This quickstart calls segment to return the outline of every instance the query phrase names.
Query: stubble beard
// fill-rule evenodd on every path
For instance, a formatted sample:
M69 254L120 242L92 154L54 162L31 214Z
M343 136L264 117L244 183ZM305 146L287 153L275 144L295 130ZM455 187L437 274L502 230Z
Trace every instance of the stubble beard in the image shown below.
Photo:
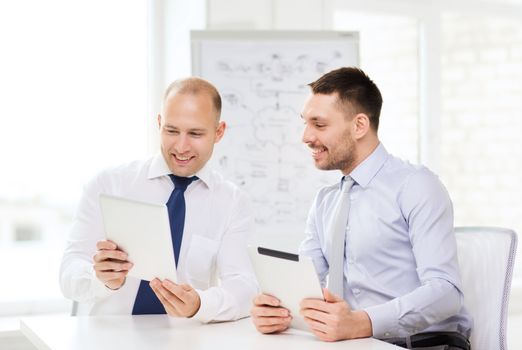
M317 168L324 170L342 170L346 169L351 168L355 161L355 144L351 136L351 134L348 130L342 137L343 142L334 152L330 153L332 151L328 148L329 156L326 160L326 164L322 165L316 164Z

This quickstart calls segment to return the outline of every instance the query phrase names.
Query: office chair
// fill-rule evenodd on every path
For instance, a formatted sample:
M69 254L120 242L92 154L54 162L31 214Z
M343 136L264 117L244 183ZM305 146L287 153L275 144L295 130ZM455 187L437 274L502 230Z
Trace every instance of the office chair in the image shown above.
M77 316L78 312L78 302L76 301L72 301L71 317L72 316Z
M513 268L517 243L517 235L513 230L493 227L457 227L455 230L464 298L464 303L474 320L474 325L470 340L472 350L507 350L506 332L507 326L507 315Z

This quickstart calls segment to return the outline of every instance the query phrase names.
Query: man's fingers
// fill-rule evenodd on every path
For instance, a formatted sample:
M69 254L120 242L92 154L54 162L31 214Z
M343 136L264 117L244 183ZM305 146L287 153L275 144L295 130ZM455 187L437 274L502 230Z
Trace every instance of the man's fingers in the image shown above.
M185 284L183 285L178 285L168 280L165 280L160 283L162 287L170 297L169 296L168 300L174 303L178 303L187 304L191 303L194 298L194 289L190 286Z
M119 262L107 260L99 262L98 262L94 265L94 269L98 271L115 271L113 272L128 271L131 267L132 269L133 264L129 262L122 263L120 262Z
M172 316L179 316L180 314L177 310L175 306L170 303L160 291L161 287L156 284L151 283L150 285L153 290L167 313L168 314Z
M305 317L305 321L309 327L312 333L318 338L323 341L328 341L330 342L335 340L330 334L328 328L328 326L322 323L316 321L312 319Z
M93 258L95 262L99 262L110 259L122 261L127 261L128 255L125 253L121 251L117 250L99 250L95 256Z
M153 290L160 301L164 307L167 313L171 316L182 316L182 313L178 309L180 301L176 301L177 298L171 294L168 290L163 287L161 283L158 279L154 279L154 280L150 282L150 286Z
M113 242L108 240L101 240L96 243L97 250L113 250L117 249L117 245Z
M344 299L337 295L333 293L327 288L323 288L323 295L325 299L325 301L332 303L339 302L343 302L344 300Z
M326 333L318 330L313 330L313 329L311 330L314 335L321 340L324 341L331 342L336 340L334 339Z
M286 309L281 307L273 307L259 306L257 307L252 307L251 312L252 316L263 317L288 317L290 314L289 310Z
M304 317L305 320L311 330L319 331L325 333L327 333L328 327L328 325L313 318L308 317Z
M168 280L164 280L161 282L161 286L173 294L177 297L182 300L186 299L186 298L190 291L192 291L192 287L189 286L185 284L183 285L179 285L172 282Z
M332 308L332 304L326 302L322 300L316 299L303 299L300 304L301 310L306 309L313 309L318 310L324 312L331 312Z
M188 292L193 290L193 287L187 284L183 284L179 286L184 290ZM169 282L170 284L170 281L169 280L165 280L164 282Z
M155 290L156 291L169 303L173 305L176 309L180 304L183 304L183 302L176 294L172 293L169 289L165 288L163 284L158 281L154 281L154 282L155 283L151 282L151 286L154 286Z
M124 279L128 272L129 271L115 272L109 272L97 271L96 273L97 277L105 283L114 280Z
M286 317L257 317L255 322L256 326L266 326L283 325L287 325L289 324L291 320L290 316Z
M279 332L286 330L288 327L287 325L283 325L279 324L279 325L262 326L258 326L257 329L262 333L267 334Z
M254 322L256 329L262 333L272 333L285 331L289 326L293 317L289 316L287 317L254 317Z
M156 283L153 281L152 280L149 284L152 290L153 290L160 301L164 306L169 303L168 302L167 300L161 291L162 288L160 284Z
M280 306L280 300L272 296L265 294L260 294L255 297L253 301L254 305L260 306L263 305L276 306Z
M300 312L301 315L306 318L326 324L332 317L331 315L322 311L320 311L313 309L301 309Z

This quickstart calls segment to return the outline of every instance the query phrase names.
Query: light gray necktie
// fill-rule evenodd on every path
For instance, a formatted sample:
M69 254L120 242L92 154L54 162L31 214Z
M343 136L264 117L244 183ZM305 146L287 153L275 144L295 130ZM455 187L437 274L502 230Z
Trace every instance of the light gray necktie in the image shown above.
M341 184L341 192L335 208L330 227L331 242L330 249L328 287L331 292L343 298L344 272L345 235L348 221L348 217L350 209L350 201L349 192L355 181L350 176L345 176Z

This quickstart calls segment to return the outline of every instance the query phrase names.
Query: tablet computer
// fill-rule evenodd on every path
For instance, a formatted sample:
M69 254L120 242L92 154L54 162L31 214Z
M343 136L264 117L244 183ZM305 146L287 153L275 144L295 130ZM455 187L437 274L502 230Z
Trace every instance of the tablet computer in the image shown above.
M155 278L171 280L176 283L176 268L172 242L168 212L166 205L143 202L105 194L100 194L99 198L103 219L104 227L107 239L117 244L120 249L128 254L128 260L135 265L129 270L128 276L134 277L149 281Z
M271 295L279 299L283 307L287 308L290 312L293 318L290 327L309 331L309 328L300 314L300 304L303 299L308 298L314 298L324 300L321 287L311 258L304 256L263 247L259 247L249 246L249 252L262 293Z

